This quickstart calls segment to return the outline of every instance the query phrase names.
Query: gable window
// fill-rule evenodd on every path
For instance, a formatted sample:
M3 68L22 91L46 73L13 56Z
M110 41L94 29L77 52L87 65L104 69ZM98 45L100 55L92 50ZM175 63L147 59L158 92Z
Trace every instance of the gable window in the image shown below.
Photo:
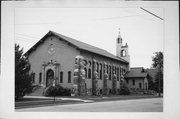
M60 83L63 83L63 72L61 70L60 75Z
M71 71L68 71L68 83L71 83Z

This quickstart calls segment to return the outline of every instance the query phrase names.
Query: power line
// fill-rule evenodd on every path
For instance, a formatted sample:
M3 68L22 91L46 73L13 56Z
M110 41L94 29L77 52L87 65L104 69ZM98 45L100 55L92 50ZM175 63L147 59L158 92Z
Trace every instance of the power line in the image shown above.
M23 41L33 42L37 42L38 41L32 38L25 38L21 36L16 36L15 39L21 39Z
M149 11L141 7L139 8L145 11L158 18L162 20L164 20L164 19L160 17Z
M21 39L15 39L15 41L22 41L27 42L31 44L35 44L30 41L25 40Z
M23 34L15 33L15 35L26 36L24 37L32 38L39 39L39 38L32 36Z
M145 15L146 14L141 14L137 15L133 15L123 16L112 17L102 18L90 20L87 21L103 20L104 20L108 19L106 20L111 19L120 19L124 18L133 17ZM46 22L44 23L31 23L17 24L14 25L37 25L50 24L59 24L64 22Z

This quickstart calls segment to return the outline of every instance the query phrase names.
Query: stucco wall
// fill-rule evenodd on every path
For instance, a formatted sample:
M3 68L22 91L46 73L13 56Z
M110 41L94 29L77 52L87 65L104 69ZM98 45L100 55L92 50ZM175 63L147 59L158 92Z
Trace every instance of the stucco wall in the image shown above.
M87 62L91 61L91 65L90 67L87 63L86 67L87 69L87 75L88 73L88 68L91 68L91 78L86 78L86 81L87 89L92 89L92 64L93 66L92 58L96 59L97 62L103 66L104 62L105 62L109 65L107 66L112 66L113 64L117 67L126 69L127 72L128 68L128 65L122 62L118 61L105 57L92 53L85 51L81 51L81 52L78 50L73 46L68 44L67 42L60 40L57 38L53 36L50 36L43 42L33 51L31 53L29 56L29 60L31 65L31 72L34 72L35 74L35 80L34 84L39 84L39 75L40 71L42 74L42 78L43 82L46 80L46 76L44 76L49 68L52 68L56 74L55 74L58 78L58 83L65 87L71 88L73 83L73 73L75 66L75 57L78 55L83 55ZM59 63L59 67L57 71L56 69L57 72L55 72L55 67L50 65L46 66L46 67L43 71L43 65L41 64L45 63L47 64L50 60L58 62ZM101 89L103 88L103 83L104 75L102 72L102 79L99 79L98 82L98 88ZM107 82L107 85L108 89L112 89L112 77L110 81L109 79ZM50 47L51 44L55 50L55 52L51 54L48 52L48 48ZM60 72L63 71L63 83L60 83ZM71 83L68 82L68 71L71 71ZM117 88L120 88L120 84L118 80L117 83ZM113 73L111 70L111 77L113 76L112 73ZM102 66L102 71L104 70ZM44 74L42 73L45 72Z
M128 81L128 84L127 81L126 82L126 84L129 89L134 88L135 89L139 89L139 83L141 83L141 87L143 87L140 89L146 89L145 83L147 83L147 89L148 87L148 82L147 78L129 78L125 80L129 80ZM133 85L133 80L135 80L135 85Z
M71 82L73 82L73 73L74 69L75 57L81 53L73 47L69 45L64 41L57 39L56 37L50 36L29 55L29 59L31 66L31 71L35 73L35 84L38 84L39 82L39 73L42 72L42 63L44 62L48 62L52 60L55 61L60 64L59 69L58 73L57 71L58 81L59 81L60 79L59 74L60 76L60 71L63 71L63 83L60 85L67 87L71 87L72 83L68 83L68 71L71 71ZM55 49L55 50L54 54L49 54L48 51L48 47L52 44Z
M109 58L104 57L99 55L84 51L80 51L82 52L80 53L87 61L87 62L91 61L91 65L92 63L92 59L94 58L99 64L103 64L101 65L104 66L103 65L105 61L108 65L108 66L110 65L111 67L114 63L115 66L121 68L119 67L126 69L127 72L128 68L128 65L124 64L123 62L119 62L111 59ZM98 88L102 89L103 87L104 73L102 73L102 79L99 79L98 82ZM87 84L87 88L92 88L92 76L91 79L87 78L86 80ZM107 82L107 87L110 89L112 89L112 77L110 81L109 79ZM121 82L117 81L117 88L120 88L120 83ZM89 67L87 64L86 68L88 69ZM111 78L112 76L112 70L111 72ZM91 72L92 70L92 65L91 66ZM101 68L103 69L101 70L104 70L104 67Z

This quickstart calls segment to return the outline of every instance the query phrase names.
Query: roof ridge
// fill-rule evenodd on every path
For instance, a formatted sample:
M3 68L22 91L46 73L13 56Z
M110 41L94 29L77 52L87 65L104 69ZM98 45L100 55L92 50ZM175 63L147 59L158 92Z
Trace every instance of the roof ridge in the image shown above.
M102 56L112 59L126 63L130 63L122 58L118 57L115 55L111 53L104 49L102 49L98 47L96 47L92 45L85 43L81 41L79 41L70 37L63 35L59 33L55 32L51 30L49 30L49 32L45 35L34 45L25 53L27 55L31 53L34 49L35 48L39 46L43 41L44 39L45 41L45 38L51 35L53 35L57 36L57 37L62 39L78 48L81 50L88 51Z
M62 36L69 38L76 41L84 44L89 45L92 47L99 48L97 49L103 50L109 53L107 50L94 46L90 44L88 44L86 43L75 39L61 34L50 30L50 32L61 35Z

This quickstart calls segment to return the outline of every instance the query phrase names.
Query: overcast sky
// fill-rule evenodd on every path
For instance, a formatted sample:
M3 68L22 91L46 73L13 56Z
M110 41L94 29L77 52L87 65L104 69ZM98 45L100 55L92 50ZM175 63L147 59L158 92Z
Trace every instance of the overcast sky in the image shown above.
M153 52L163 51L163 33L164 21L146 12L139 8L15 8L15 42L19 44L23 47L25 52L50 30L54 31L67 36L75 39L92 45L106 50L115 55L116 55L116 39L118 36L118 30L120 27L120 32L123 39L123 43L127 43L129 47L130 63L130 67L140 67L151 68ZM163 18L163 8L144 8L155 14L162 18Z

